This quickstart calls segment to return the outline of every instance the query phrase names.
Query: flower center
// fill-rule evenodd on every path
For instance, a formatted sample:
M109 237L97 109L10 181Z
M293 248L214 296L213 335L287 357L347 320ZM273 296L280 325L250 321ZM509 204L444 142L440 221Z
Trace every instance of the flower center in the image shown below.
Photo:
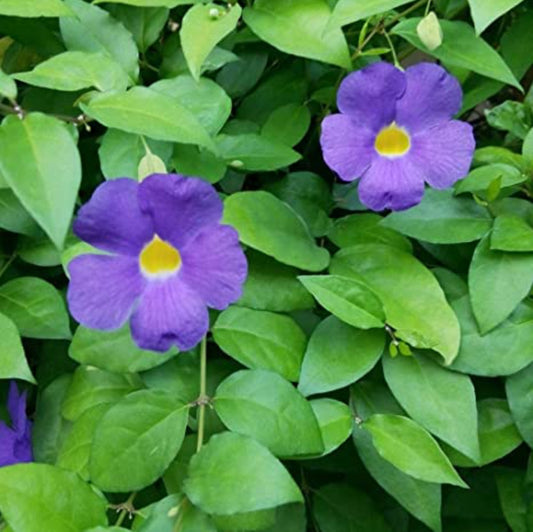
M403 155L410 149L410 138L406 130L396 125L394 121L391 124L380 131L376 137L374 146L377 152L381 155L388 157L394 157Z
M181 257L178 250L168 243L162 240L156 235L153 239L144 247L140 254L139 259L140 265L143 272L152 275L169 273L173 273L178 270L181 264Z

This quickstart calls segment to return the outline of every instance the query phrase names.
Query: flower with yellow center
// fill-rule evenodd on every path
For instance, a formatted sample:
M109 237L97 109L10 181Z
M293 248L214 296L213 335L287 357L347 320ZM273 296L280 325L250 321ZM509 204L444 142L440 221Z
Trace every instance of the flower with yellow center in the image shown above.
M179 269L181 265L181 256L178 250L170 244L161 239L157 234L153 238L142 250L139 257L139 261L141 269L148 277L163 277L176 273Z

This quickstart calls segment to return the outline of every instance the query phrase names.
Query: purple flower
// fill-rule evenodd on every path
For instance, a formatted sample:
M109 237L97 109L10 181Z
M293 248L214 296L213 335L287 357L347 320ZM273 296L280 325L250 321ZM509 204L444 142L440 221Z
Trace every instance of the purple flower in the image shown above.
M209 326L207 306L221 310L239 298L247 272L247 262L239 243L237 232L232 227L220 224L224 207L214 188L200 179L173 174L153 174L139 183L132 179L122 178L106 182L99 186L88 203L81 208L74 224L74 233L88 243L111 254L107 255L82 255L73 259L68 266L71 279L67 296L70 310L75 319L87 327L103 330L111 330L121 327L129 318L133 339L141 348L164 352L175 343L182 351L194 347L206 333Z
M472 127L467 123L451 119L461 108L462 92L457 80L437 64L423 63L408 68L404 72L385 62L377 62L344 78L336 98L340 112L326 117L322 123L321 144L325 161L344 181L352 181L361 178L358 190L361 202L377 212L384 209L403 210L420 203L424 193L424 182L437 189L445 189L466 175L469 169L475 146Z
M31 439L31 422L27 419L26 412L26 392L19 394L16 384L13 380L10 384L8 396L8 412L11 419L11 428L0 420L0 467L11 465L24 462L29 462L33 461L33 457Z

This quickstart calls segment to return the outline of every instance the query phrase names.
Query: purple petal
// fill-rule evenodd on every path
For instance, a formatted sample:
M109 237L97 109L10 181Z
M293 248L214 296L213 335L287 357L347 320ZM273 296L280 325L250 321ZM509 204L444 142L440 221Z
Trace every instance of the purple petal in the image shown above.
M222 217L223 205L215 189L209 184L201 179L181 176L176 174L153 174L142 181L139 187L139 201L142 210L152 217L156 233L164 240L170 243L179 249L189 240L193 238L204 226L211 224L218 223Z
M405 73L407 84L405 92L397 104L396 122L413 133L424 130L449 119L459 111L462 101L462 89L456 78L449 74L440 66L430 63L420 63L407 69Z
M111 330L121 327L129 317L133 306L137 298L141 295L146 283L139 270L138 259L124 256L88 255L80 255L72 260L68 266L71 279L68 289L67 298L71 313L78 322L90 328L105 330Z
M345 181L352 181L360 177L368 167L375 155L374 145L375 134L362 126L356 126L349 115L335 114L327 117L323 120L320 141L325 162L333 170Z
M11 465L18 463L14 450L17 436L15 432L8 427L5 423L0 421L0 467Z
M209 318L207 308L200 296L181 279L179 274L169 279L150 282L145 290L131 319L131 330L133 338L140 348L163 352L167 351L172 345L177 345L181 351L189 350L197 344L207 332L209 325Z
M401 97L405 90L406 84L405 74L391 64L384 62L378 62L348 75L341 83L337 96L338 107L341 112L350 115L355 124L363 126L375 132L392 122L395 118L397 100Z
M466 176L469 170L475 148L475 141L472 126L468 123L454 120L417 134L413 139L413 143L410 155L413 159L413 163L423 168L425 181L433 187L439 189L448 188L458 180Z
M385 209L398 210L404 210L417 204L421 201L424 191L424 176L421 168L412 163L412 158L408 155L396 158L377 157L362 178L358 189L359 197L362 203L374 211L380 211Z
M106 251L136 256L147 242L151 240L153 236L152 222L149 216L141 212L138 202L138 183L132 179L121 178L103 183L95 191L88 203L81 207L73 226L74 233L83 240L96 247Z
M242 287L247 275L247 263L246 258L239 244L239 237L237 231L230 226L222 225L217 225L205 229L189 242L182 252L183 264L180 273L181 278L198 293L208 306L221 310L241 297Z
M18 435L23 435L25 432L27 419L26 412L26 402L27 394L24 392L19 394L15 381L11 381L8 396L8 411L10 416L13 429Z

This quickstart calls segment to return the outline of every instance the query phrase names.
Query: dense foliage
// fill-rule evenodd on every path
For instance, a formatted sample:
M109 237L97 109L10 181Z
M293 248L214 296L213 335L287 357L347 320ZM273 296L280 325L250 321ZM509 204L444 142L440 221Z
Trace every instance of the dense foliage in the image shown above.
M533 530L533 393L533 93L529 92L533 60L533 2L527 0L245 0L213 3L191 0L0 0L0 380L0 531L5 532L223 532L492 532ZM349 112L382 114L390 103L371 82L364 98L342 99L342 81L372 65L403 82L413 72L441 72L454 91L454 111L427 125L429 143L449 148L443 160L428 149L403 182L395 172L368 187L351 165L360 163L351 146L367 133ZM102 284L105 268L93 275L88 263L107 264L108 252L131 254L116 238L115 227L134 238L145 230L131 213L138 208L150 211L140 266L159 276L161 253L170 272L184 262L197 261L184 289L190 297L153 296L145 322L83 301L116 303L121 282L133 293L128 309L149 283L135 291L129 276ZM400 123L393 122L375 149L391 159L411 148ZM166 173L197 177L196 192L173 203L155 202L161 186L183 187L183 179ZM210 230L188 250L166 245L161 231L179 230L190 239L200 217ZM444 105L439 91L408 103L419 122ZM197 293L202 292L194 324L187 314ZM109 195L94 222L93 209L106 190ZM420 62L442 65L409 70ZM209 272L221 276L212 290ZM209 205L196 198L210 194Z

